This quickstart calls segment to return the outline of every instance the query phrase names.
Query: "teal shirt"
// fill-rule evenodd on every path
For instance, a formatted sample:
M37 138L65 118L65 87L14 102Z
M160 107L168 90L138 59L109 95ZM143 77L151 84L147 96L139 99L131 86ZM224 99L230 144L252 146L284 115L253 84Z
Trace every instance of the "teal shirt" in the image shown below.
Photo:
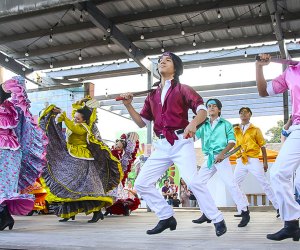
M232 124L226 120L222 118L220 118L220 119L214 128L215 129L212 129L210 124L210 120L208 118L206 121L196 132L196 137L201 140L203 153L208 156L208 160L207 164L208 168L211 168L213 164L214 160L214 155L218 154L227 146L229 141L236 141L235 138Z

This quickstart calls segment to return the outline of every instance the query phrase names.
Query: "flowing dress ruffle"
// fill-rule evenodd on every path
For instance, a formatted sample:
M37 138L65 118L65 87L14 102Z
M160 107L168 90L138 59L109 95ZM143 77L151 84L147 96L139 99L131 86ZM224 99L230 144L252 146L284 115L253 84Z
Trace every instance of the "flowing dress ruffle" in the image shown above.
M40 180L46 189L48 194L46 199L50 203L61 203L57 210L57 215L67 219L80 212L84 212L88 214L92 212L99 211L102 207L111 205L113 201L106 193L116 187L122 178L123 174L120 163L111 153L108 147L94 137L92 133L88 130L88 148L92 154L94 160L88 160L72 157L68 151L66 142L60 126L55 121L56 114L53 111L54 106L52 105L44 111L40 118L40 125L46 132L49 138L47 158L48 164L44 171Z
M14 78L5 82L5 89L11 91L11 100L5 102L0 106L7 105L5 108L10 108L11 111L9 116L0 114L2 135L6 131L5 140L11 140L11 143L6 142L6 146L0 146L0 204L6 204L11 214L18 215L25 215L32 210L34 203L34 195L20 194L22 190L33 184L40 175L43 169L46 165L46 152L47 138L42 130L36 124L29 110L30 104L23 86L25 81L21 78Z
M133 132L127 135L123 134L120 138L126 138L126 146L123 155L117 150L113 150L114 155L119 158L124 172L124 176L121 183L119 184L117 188L113 190L110 194L115 198L115 203L111 206L106 208L106 213L121 215L129 215L130 212L136 210L140 204L140 200L137 196L133 197L128 197L130 196L129 191L124 189L126 178L127 180L128 175L131 171L131 167L135 160L136 156L139 146L139 142L137 133Z

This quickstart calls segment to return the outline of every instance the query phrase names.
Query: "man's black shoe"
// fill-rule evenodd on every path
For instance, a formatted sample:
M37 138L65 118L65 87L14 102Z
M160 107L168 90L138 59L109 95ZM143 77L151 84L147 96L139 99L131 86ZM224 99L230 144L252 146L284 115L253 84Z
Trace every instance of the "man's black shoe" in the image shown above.
M248 209L246 210L248 211L242 211L241 215L242 219L238 225L238 227L243 227L247 226L248 222L249 224L250 218L250 213Z
M214 223L215 229L216 234L218 237L226 233L227 229L226 225L224 220L221 221L217 223Z
M201 217L199 219L193 220L192 221L193 223L200 224L205 223L203 222L211 223L211 220L207 218L205 214L203 213Z
M147 230L147 234L151 235L154 234L158 234L164 231L164 230L169 228L172 232L172 230L176 230L177 222L176 220L173 216L169 218L164 220L160 220L157 225L153 229L149 230Z
M267 239L273 240L276 241L280 241L285 239L292 238L294 242L295 241L299 241L300 237L300 233L299 222L298 220L294 221L286 221L284 222L284 226L281 230L276 233L267 235Z
M235 214L234 217L242 217L242 215L240 214Z

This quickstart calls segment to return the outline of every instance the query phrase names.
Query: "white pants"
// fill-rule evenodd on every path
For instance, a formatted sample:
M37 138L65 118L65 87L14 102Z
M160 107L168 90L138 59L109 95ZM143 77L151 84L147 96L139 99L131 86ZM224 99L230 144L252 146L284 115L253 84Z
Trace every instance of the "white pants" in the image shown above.
M243 181L248 173L249 172L254 175L260 184L263 190L275 208L275 209L279 209L278 204L273 191L265 175L265 173L262 165L258 158L252 158L248 157L248 162L245 166L242 162L241 159L237 159L237 164L234 172L234 176L236 183L240 186ZM243 192L244 199L248 202L246 195Z
M237 207L240 214L242 210L246 211L248 203L244 201L243 195L237 184L234 181L233 172L228 157L221 162L217 164L215 164L209 169L207 166L207 160L203 165L199 171L198 175L201 185L201 190L202 190L200 199L201 199L200 209L205 215L215 223L219 222L223 220L223 215L218 209L207 187L207 183L210 178L217 172L222 180L225 184L229 191Z
M148 159L143 166L135 182L135 187L138 192L153 212L154 211L161 221L170 217L174 214L172 207L167 203L155 186L156 182L173 163L178 167L180 174L197 199L199 204L203 201L202 197L199 193L200 188L201 189L199 180L197 178L197 174L196 157L194 147L193 139L183 139L183 135L178 135L179 140L176 140L173 146L168 143L166 139L160 139L153 143L155 150Z
M270 172L271 176L271 184L275 194L279 207L280 213L282 220L287 221L298 219L300 216L300 208L299 204L295 201L293 184L292 182L294 171L296 171L299 166L300 162L300 130L293 130L284 143L275 162L272 167Z

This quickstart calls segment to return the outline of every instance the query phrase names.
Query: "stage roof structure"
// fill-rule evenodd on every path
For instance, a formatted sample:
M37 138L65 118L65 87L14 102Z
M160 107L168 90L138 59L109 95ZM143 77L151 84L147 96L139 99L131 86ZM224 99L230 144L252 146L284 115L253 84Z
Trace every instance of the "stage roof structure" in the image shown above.
M142 72L152 71L152 64L148 57L154 55L160 54L162 50L177 52L217 48L228 46L278 41L281 56L287 56L284 40L298 38L300 33L300 2L296 0L286 0L282 1L270 0L263 1L259 0L217 0L213 1L203 0L192 1L188 0L123 0L93 0L89 1L61 0L34 0L30 1L20 0L1 1L0 22L0 48L1 52L0 64L19 74L26 74L32 71L86 64L91 64L117 60L133 60L139 67Z
M187 54L182 56L186 68L238 62L247 62L254 59L254 55L259 49L255 47L246 47L246 45L273 42L278 43L271 48L269 52L282 58L295 57L299 55L299 45L287 44L286 41L300 38L300 0L294 0L194 0L151 0L92 0L88 1L72 0L33 0L29 1L21 0L9 0L0 2L0 65L20 75L27 75L32 72L42 70L47 70L48 78L42 81L34 80L41 88L48 87L62 88L76 86L79 82L107 77L118 76L140 73L150 73L155 76L155 56L160 54L164 51L180 52L211 50L198 53ZM212 49L233 46L230 50L214 50ZM104 105L108 100L97 97ZM282 108L286 110L289 105L285 102ZM253 89L245 95L255 94ZM226 96L224 85L221 89ZM237 86L233 82L229 87ZM253 82L247 88L253 88ZM218 89L211 89L220 94ZM61 66L66 68L57 71ZM113 110L120 110L117 106ZM274 113L281 111L274 109ZM237 91L236 87L231 92ZM89 65L77 67L84 64ZM250 56L245 57L245 53Z

